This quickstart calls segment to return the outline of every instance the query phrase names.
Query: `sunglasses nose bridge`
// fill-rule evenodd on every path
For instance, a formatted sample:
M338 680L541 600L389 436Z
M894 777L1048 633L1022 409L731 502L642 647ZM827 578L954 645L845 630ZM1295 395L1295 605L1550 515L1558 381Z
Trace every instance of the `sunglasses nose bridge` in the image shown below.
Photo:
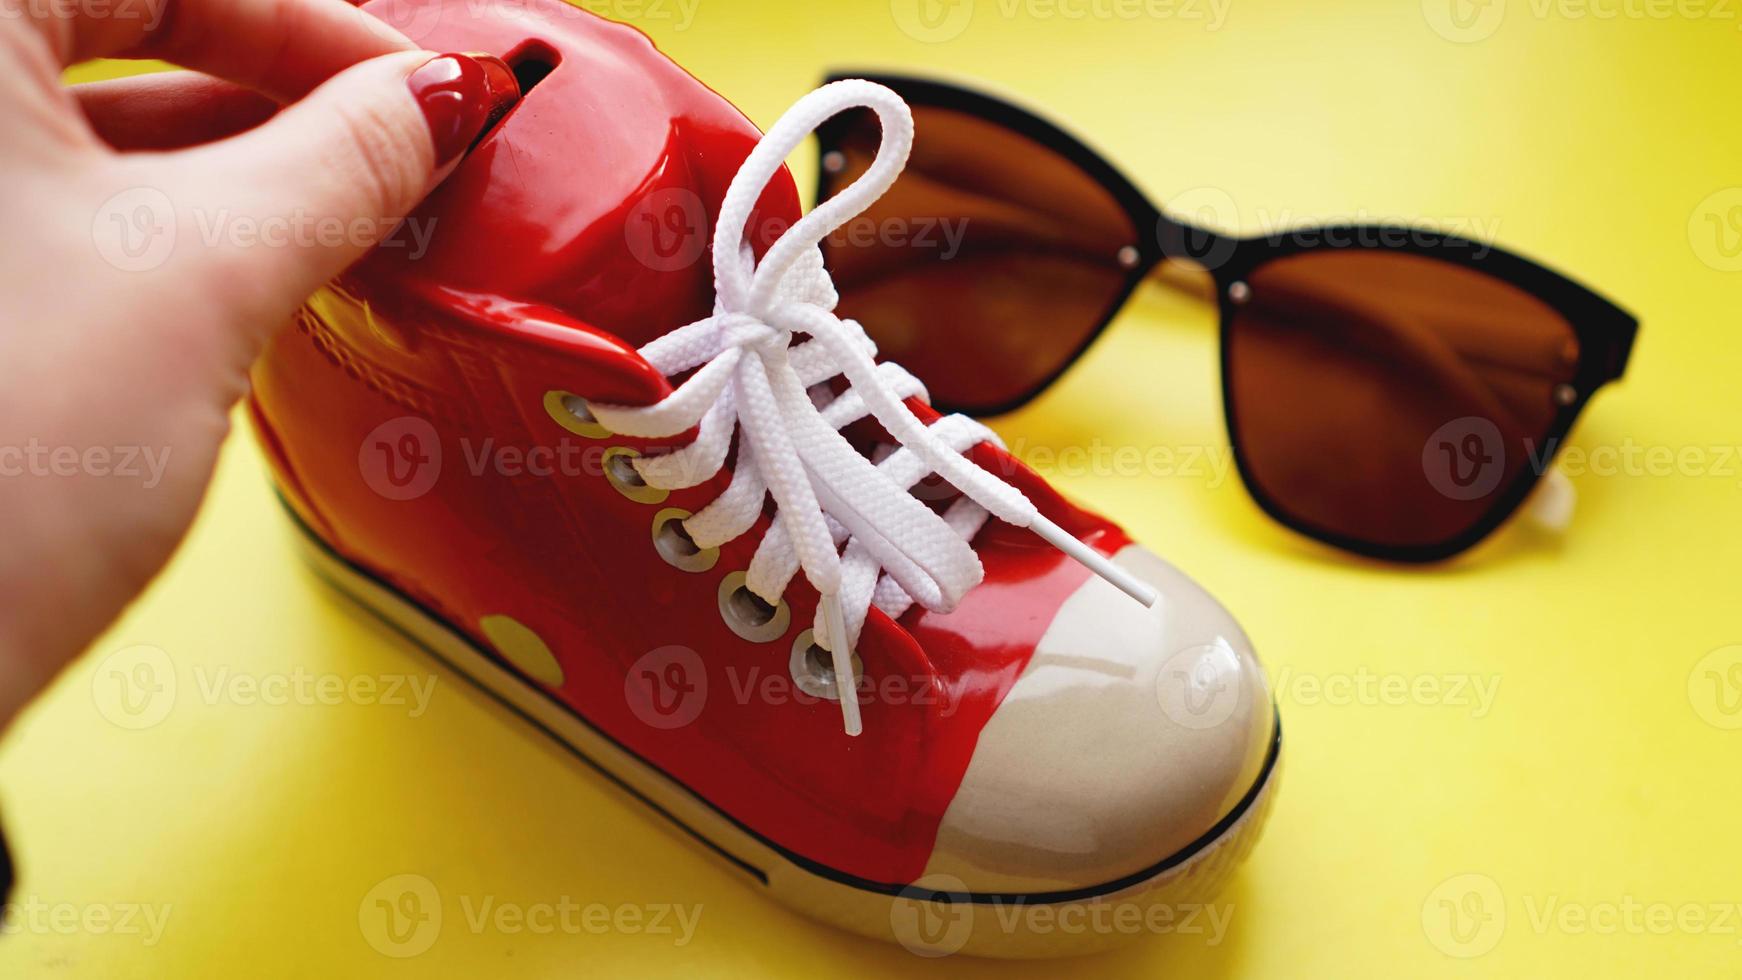
M1149 280L1172 290L1208 302L1214 302L1217 297L1218 285L1213 272L1203 265L1188 258L1166 257L1149 271Z

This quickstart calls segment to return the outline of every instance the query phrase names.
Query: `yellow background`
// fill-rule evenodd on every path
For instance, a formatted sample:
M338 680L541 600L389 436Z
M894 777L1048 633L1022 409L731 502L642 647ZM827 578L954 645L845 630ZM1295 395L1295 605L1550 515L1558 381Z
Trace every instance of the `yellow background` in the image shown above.
M667 51L767 125L830 64L895 66L985 80L1047 111L1107 151L1157 200L1235 202L1225 221L1254 231L1315 217L1416 218L1484 231L1597 287L1640 315L1642 330L1628 378L1596 399L1577 432L1579 513L1563 537L1515 527L1461 562L1429 570L1375 566L1316 548L1265 520L1230 473L1139 471L1063 461L1057 480L1207 584L1245 622L1278 685L1290 759L1266 837L1227 895L1234 917L1226 936L1151 936L1093 963L1098 972L1136 976L1732 975L1742 961L1742 896L1742 647L1742 462L1718 449L1742 444L1742 345L1737 340L1742 228L1742 11L1736 2L1658 6L1642 0L1490 0L1453 22L1446 2L1234 0L1217 22L1208 2L1127 7L1114 0L962 0L972 15L957 35L926 42L913 0L861 3L620 0L597 8L638 21ZM630 970L748 977L802 972L1045 975L1056 968L929 960L822 928L773 904L421 654L323 592L295 560L251 440L233 438L194 536L152 591L9 732L0 761L6 828L23 870L14 899L71 909L170 908L159 940L14 916L0 947L0 976L581 976ZM1054 392L996 427L1021 452L1162 446L1224 453L1211 312L1158 290L1144 295ZM530 905L575 903L700 905L693 941L643 934L532 935L469 927L460 900ZM379 704L269 706L204 690L223 676L280 677L298 670L341 677L439 675L427 712ZM399 873L426 877L445 898L445 925L426 953L394 960L371 947L358 914L375 885ZM129 731L106 688L140 643L164 650L177 688L159 724ZM1626 447L1682 454L1668 469L1603 465ZM1496 692L1485 713L1471 690L1478 681ZM1461 700L1424 685L1469 684Z

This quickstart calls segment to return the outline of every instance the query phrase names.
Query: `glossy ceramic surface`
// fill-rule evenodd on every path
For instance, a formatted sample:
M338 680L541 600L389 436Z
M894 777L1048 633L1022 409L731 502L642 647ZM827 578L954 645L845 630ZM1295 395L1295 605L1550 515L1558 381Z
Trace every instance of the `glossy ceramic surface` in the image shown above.
M721 585L744 569L769 520L719 550L697 554L669 529L725 489L729 474L669 495L637 486L613 460L667 445L611 436L576 413L589 400L643 405L670 390L633 347L710 312L708 229L729 180L760 134L736 109L656 51L639 32L544 2L507 6L501 18L478 19L463 0L449 0L423 42L443 49L497 52L518 69L549 68L412 220L434 229L427 252L383 247L312 299L256 367L250 410L289 506L329 548L494 654L563 705L770 846L841 882L888 890L944 867L974 890L1083 890L1157 865L1214 828L1260 779L1274 733L1267 689L1244 636L1215 602L1104 519L1069 504L1015 458L987 444L971 456L1020 488L1061 526L1148 577L1165 595L1153 611L1123 599L1028 532L993 522L975 540L987 579L947 616L916 608L896 622L873 610L858 647L865 735L845 737L837 705L810 693L805 635L818 597L796 580L770 620ZM783 172L752 221L761 249L798 215L797 194ZM1196 707L1181 715L1174 687Z

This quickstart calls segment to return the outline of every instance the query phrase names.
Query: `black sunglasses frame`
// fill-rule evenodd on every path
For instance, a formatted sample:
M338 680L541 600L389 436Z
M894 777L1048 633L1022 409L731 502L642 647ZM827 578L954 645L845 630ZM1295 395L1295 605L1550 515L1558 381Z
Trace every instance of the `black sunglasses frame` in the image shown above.
M1265 263L1306 251L1363 249L1415 254L1471 269L1519 288L1544 302L1567 320L1578 338L1579 356L1573 379L1557 393L1558 412L1543 443L1557 451L1596 389L1622 376L1637 333L1637 318L1607 299L1556 271L1487 243L1401 225L1327 224L1240 238L1178 220L1162 212L1127 178L1100 154L1052 123L1023 108L984 93L933 79L871 72L832 71L825 81L862 78L891 88L911 105L955 111L990 121L1042 145L1073 164L1110 193L1137 229L1135 261L1122 262L1129 275L1085 339L1054 371L1018 397L994 406L937 406L983 416L1003 414L1027 404L1064 374L1096 341L1141 284L1165 261L1182 260L1209 273L1216 285L1224 418L1237 469L1250 495L1272 519L1300 533L1357 554L1395 562L1422 563L1446 560L1476 545L1512 516L1544 474L1547 466L1524 466L1510 484L1495 489L1489 512L1459 535L1432 544L1400 546L1353 538L1309 523L1291 514L1252 476L1240 438L1231 384L1230 342L1238 285ZM839 115L817 128L820 150L825 155L841 142L851 121ZM819 165L817 202L826 199L830 174Z

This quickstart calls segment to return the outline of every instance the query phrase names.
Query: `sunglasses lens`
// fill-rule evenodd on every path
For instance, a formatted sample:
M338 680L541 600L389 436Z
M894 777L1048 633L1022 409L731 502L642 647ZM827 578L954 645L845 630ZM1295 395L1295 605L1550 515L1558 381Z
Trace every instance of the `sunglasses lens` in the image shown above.
M1002 127L959 112L921 107L915 109L916 139L909 165L890 192L823 243L825 258L841 296L840 313L860 321L887 358L897 361L923 381L938 407L969 412L993 411L1029 397L1065 366L1111 312L1134 273L1120 263L1121 250L1137 243L1131 220L1111 193L1055 151ZM875 116L863 111L833 120L824 143L822 192L825 199L844 188L868 168L880 138Z
M1545 303L1520 289L1471 269L1414 254L1369 250L1324 250L1293 255L1263 265L1234 290L1227 342L1229 405L1246 475L1257 492L1304 527L1324 536L1386 549L1446 548L1483 525L1518 485L1540 473L1554 447L1547 444L1578 363L1579 345L1570 324Z

